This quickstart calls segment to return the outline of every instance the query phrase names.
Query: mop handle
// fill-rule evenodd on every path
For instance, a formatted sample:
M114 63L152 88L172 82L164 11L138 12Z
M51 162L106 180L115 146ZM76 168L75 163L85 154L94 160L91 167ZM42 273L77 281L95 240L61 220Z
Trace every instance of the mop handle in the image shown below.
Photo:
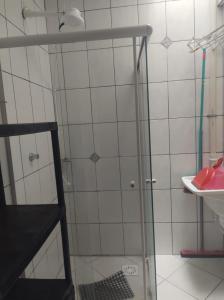
M203 49L202 69L202 75L201 90L201 94L200 113L200 120L199 133L199 137L198 156L198 171L202 169L203 167L203 123L204 117L203 119L204 111L204 106L205 88L205 82L206 64L206 49Z

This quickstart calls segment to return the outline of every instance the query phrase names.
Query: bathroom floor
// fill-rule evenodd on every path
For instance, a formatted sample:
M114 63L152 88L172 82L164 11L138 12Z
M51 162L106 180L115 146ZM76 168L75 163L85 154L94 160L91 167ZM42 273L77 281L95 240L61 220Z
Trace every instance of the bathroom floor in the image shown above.
M166 255L158 255L156 259L157 263L158 300L193 300L195 299L202 300L206 299L211 300L220 300L224 299L224 259L184 259L178 256ZM129 276L128 279L130 285L134 292L136 300L143 300L143 282L142 261L141 257L132 256L126 257L114 257L110 256L94 257L78 257L72 257L72 267L74 279L76 278L76 284L88 283L100 280L120 270L122 265L133 264L138 265L139 271L139 276Z
M211 300L219 300L224 299L224 259L184 259L178 256L169 256L163 255L161 256L157 256L157 273L158 295L158 300L171 300L175 299L180 300L192 300L197 299L202 300L206 299Z

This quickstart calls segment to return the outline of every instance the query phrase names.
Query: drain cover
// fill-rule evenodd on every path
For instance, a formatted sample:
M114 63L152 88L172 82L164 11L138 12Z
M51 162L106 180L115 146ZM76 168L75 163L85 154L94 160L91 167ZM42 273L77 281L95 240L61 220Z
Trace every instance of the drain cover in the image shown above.
M121 300L134 298L134 294L128 283L127 279L124 274L123 271L119 271L113 275L103 280L93 283L89 284L85 284L79 285L79 289L81 298L83 300Z

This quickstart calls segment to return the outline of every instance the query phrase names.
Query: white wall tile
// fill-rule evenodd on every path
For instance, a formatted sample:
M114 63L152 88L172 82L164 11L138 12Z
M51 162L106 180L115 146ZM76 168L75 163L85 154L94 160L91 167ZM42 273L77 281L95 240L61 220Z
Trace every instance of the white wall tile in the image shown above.
M41 87L37 85L31 83L30 85L31 93L32 104L33 108L34 122L43 122L46 120L45 115L45 109L44 105L43 92Z
M58 5L57 1L53 0L48 0L45 5L46 5L46 9L51 10L53 12L57 12L58 10Z
M197 249L197 223L174 223L172 224L173 236L173 251L175 254L179 254L180 250L185 249Z
M17 77L13 77L13 81L15 94L17 113L18 118L18 122L23 123L32 123L33 121L33 113L31 99L31 95L29 82L26 81Z
M82 192L78 193L75 193L75 207L76 217L77 223L98 223L99 221L98 206L98 197L96 192Z
M178 119L171 119L169 123L170 123L170 150L172 154L185 153L195 153L196 150L195 145L195 120L192 118L182 118Z
M108 0L84 0L84 6L85 10L91 10L96 9L109 8L110 6L110 1Z
M38 160L36 159L32 161L29 160L29 156L31 152L32 153L36 154L37 152L35 135L24 135L20 137L21 150L22 156L22 161L23 165L24 175L27 175L33 172L38 169Z
M119 162L118 158L101 158L96 164L97 184L97 188L100 190L119 190L120 188L120 181L119 166Z
M23 25L22 8L22 1L20 0L7 0L9 1L5 1L5 10L6 16L13 24L17 26L22 30L23 30Z
M148 49L148 60L150 65L149 72L149 81L152 82L160 82L167 81L167 51L162 45L158 44L150 44L149 48Z
M7 158L7 152L5 140L2 137L0 140L0 159L2 171L3 181L4 186L9 185L10 181L9 176L9 172ZM11 203L10 201L9 203Z
M95 30L111 28L111 16L110 9L102 9L98 10L86 11L85 14L86 30ZM88 49L106 48L111 47L112 47L112 40L106 40L102 41L88 41L87 43Z
M27 204L38 204L40 203L41 195L40 184L38 171L34 173L24 179L25 185L26 198Z
M150 111L150 115L151 119L163 119L168 118L168 87L166 82L161 82L163 83L150 83L149 86L149 95Z
M114 76L113 57L113 53L112 49L103 49L99 50L92 50L88 52L89 68L90 79L90 83L91 87L103 86L112 85L114 84Z
M190 39L194 36L194 1L192 0L182 0L180 1L172 1L168 2L166 7L167 11L166 10L167 16L167 33L170 39L175 41L179 40L183 40Z
M144 25L146 24L150 24L153 28L153 32L150 38L151 43L152 42L157 42L159 43L165 38L166 34L166 27L165 6L165 2L160 2L162 3L156 3L141 5L139 5L139 23Z
M170 187L170 163L169 156L167 155L159 155L157 156L152 156L152 167L153 177L158 181L154 184L154 188L157 189L169 189Z
M72 161L73 167L73 174L74 186L76 191L92 191L96 190L96 181L95 166L93 162L89 159L76 159Z
M153 195L154 213L154 218L155 222L171 222L171 199L170 190L153 190Z
M208 118L205 118L203 122L203 152L208 152L210 151L209 138L209 122ZM196 145L197 149L200 149L198 148L199 136L199 129L200 123L199 116L196 120L196 130L197 134ZM217 148L217 146L220 140L221 144L222 142L222 128L220 132L218 129L218 117L216 123L217 129L217 133L219 136L219 140L216 145Z
M168 52L168 79L171 80L179 80L190 79L194 79L194 55L189 51L187 46L187 42L175 42L169 47Z
M141 227L139 223L134 224L132 223L128 223L124 224L124 232L125 250L125 255L141 255L142 251L141 234Z
M193 29L194 21L193 0L166 1L154 0L139 0L139 23L151 23L155 29L150 41L160 43L167 34L170 39L181 42L171 44L168 50L160 44L150 44L148 53L149 63L149 75L150 85L149 90L150 116L152 120L152 128L153 175L157 180L154 193L154 205L156 221L162 223L156 223L156 248L160 254L172 254L172 247L170 181L172 177L172 188L181 188L172 191L173 211L173 220L180 222L190 222L196 220L196 209L193 200L186 201L182 194L181 176L194 174L196 157L195 136L195 121L185 117L194 117L195 111L195 89L193 80L195 76L194 55L189 53L186 40L191 39L194 34ZM88 159L73 160L73 165L75 189L90 191L96 191L96 182L102 184L99 193L105 196L101 198L100 217L104 222L120 222L121 214L119 197L115 197L118 191L103 192L104 187L110 188L116 178L116 189L120 190L119 165L117 159L117 144L115 133L116 121L123 122L135 121L134 87L129 84L133 82L133 57L132 48L122 47L123 48L107 49L86 52L64 53L66 55L76 56L76 63L73 58L67 60L67 66L64 65L64 73L71 85L65 88L89 88L88 60L90 65L91 85L91 98L87 92L77 101L72 102L75 98L69 99L71 107L68 107L69 119L70 124L92 123L91 104L95 135L95 151L101 156L100 160L95 164ZM95 29L133 25L138 24L137 0L130 0L92 1L86 0L84 4L87 10L85 14L87 29ZM140 220L138 208L138 189L137 157L120 157L121 181L123 192L122 204L123 210L123 222L136 222ZM195 0L196 35L205 32L209 26L209 19L205 27L202 21L208 13L208 0ZM80 200L81 210L79 217L83 216L82 222L97 222L98 205ZM97 241L91 249L87 249L88 245L82 238L86 238L89 234L81 238L81 249L89 255L94 248L95 254L100 254L100 230L97 223L93 234ZM110 244L104 236L103 254L112 254L108 251L113 247L114 254L124 254L123 236L122 239L122 249ZM89 42L88 49L106 48L111 47L111 41ZM59 2L60 11L64 7L79 6L83 9L82 1L66 0ZM63 45L63 51L86 50L86 43ZM201 54L196 54L196 77L201 78ZM113 47L131 45L131 39L113 40ZM169 128L167 118L184 118L179 120L170 120L171 153L193 153L187 154L169 155ZM121 154L125 148L124 155L132 155L136 145L133 141L133 146L124 148L120 147ZM56 85L64 89L62 71L54 80ZM222 83L219 83L219 94L218 111L222 111ZM106 163L102 156L116 156L113 163ZM182 243L177 229L175 233L175 247ZM146 94L146 85L143 85L144 110L147 111ZM144 162L146 169L146 177L149 170L149 160L146 155ZM217 74L222 74L222 60L218 59L218 69ZM65 155L65 135L63 129L62 141L63 155ZM131 131L127 130L123 139L120 135L120 146L125 140ZM135 189L131 189L130 184L131 179L137 180ZM121 85L114 87L98 87L104 85L114 85L114 77L116 84ZM109 227L104 231L114 233L114 227ZM200 80L197 84L197 99L200 91ZM124 234L122 224L119 224L119 233ZM144 155L149 153L148 145L145 146ZM59 62L54 74L62 68ZM147 121L148 115L144 112L142 119ZM222 118L218 122L221 134ZM71 94L84 90L66 91ZM167 6L167 20L165 20L165 6ZM65 112L61 121L68 119ZM209 57L207 63L207 76L209 71ZM145 129L147 122L142 122L142 128ZM134 246L137 239L130 239ZM62 30L69 31L75 29L65 28ZM112 206L110 198L115 199ZM61 108L66 106L61 101ZM89 220L84 211L89 213ZM84 152L80 150L83 154L88 147L84 147ZM108 170L114 173L108 175ZM92 196L90 201L96 198ZM187 231L190 235L192 230ZM95 172L97 168L97 179ZM112 8L110 13L110 3Z
M101 224L100 226L101 240L102 254L106 254L121 255L124 253L123 236L122 224ZM116 233L116 234L113 233L117 232Z
M200 38L208 34L211 30L211 23L210 18L211 10L213 2L212 1L204 0L195 0L195 36L196 38ZM204 20L207 20L205 23Z
M28 79L29 79L28 72L27 57L26 52L26 48L21 47L19 48L12 48L10 49L11 63L12 69L12 73L23 78ZM23 36L23 34L15 27L9 23L7 23L8 29L8 35L9 37L18 36Z
M81 125L73 125L69 126L70 144L71 148L71 152L72 158L87 158L91 156L91 155L94 151L93 138L93 134L92 125L87 125L83 124Z
M0 2L0 13L4 15L5 13L5 3L4 2L6 1L2 0Z
M127 5L127 6L130 5L137 5L137 0L111 0L111 6L114 7L124 6Z
M63 57L64 69L66 70L65 75L65 82L66 88L84 88L89 86L88 66L87 57L87 53L83 51L81 52L77 52L63 53ZM81 72L79 71L82 70Z
M67 106L66 95L64 90L62 90L61 92L60 90L60 95L61 109L62 123L63 125L67 125L68 123L68 117Z
M135 90L133 85L126 85L124 86L116 86L116 93L117 105L117 109L118 121L133 121L136 119L135 106Z
M0 51L0 55L1 69L6 71L10 73L11 73L10 55L9 49L1 49ZM7 32L6 19L4 19L1 15L0 18L0 37L2 38L6 38L7 36Z
M122 194L123 213L123 216L124 222L140 222L140 206L139 191L123 191Z
M30 79L33 82L40 84L42 84L41 70L40 61L40 55L39 48L34 46L35 47L27 47L27 51L28 67Z
M10 75L4 72L2 72L2 80L4 92L4 95L2 95L7 103L6 104L7 119L8 123L17 123L17 117L15 101L14 92L13 81L13 77Z
M193 117L195 114L195 82L192 80L189 80L185 81L175 81L169 82L168 86L169 88L169 115L171 118L186 117Z
M137 6L128 6L124 7L119 7L113 8L111 9L112 21L112 28L125 27L129 26L133 26L138 25L138 13ZM117 47L118 46L132 45L133 42L131 38L124 38L122 39L114 39L113 42L113 46Z
M47 204L52 203L53 200L55 200L53 197L53 193L52 191L53 187L51 186L51 182L49 182L49 178L51 177L51 171L49 166L46 166L39 171L40 179L41 197L39 201L43 204Z
M59 11L64 11L68 10L72 7L75 7L79 9L79 10L83 10L84 6L83 5L83 0L59 0Z
M49 59L49 55L46 51L41 48L39 48L39 54L40 59L41 73L42 85L46 87L47 88L51 89L52 87L51 76L50 63Z
M133 51L132 47L123 47L119 48L115 48L114 50L114 54L115 74L115 80L117 85L131 84L134 82L133 67Z
M205 233L205 245L206 249L211 250L218 249L222 250L223 248L223 236L218 224L214 222L210 223L205 223L204 227Z
M60 265L58 259L58 253L57 240L55 239L54 241L48 249L47 254L48 269L48 273L50 278L55 278L57 275L58 271L60 267Z
M122 210L121 195L120 191L109 191L107 192L99 192L99 215L100 223L121 223L122 221Z
M43 133L36 134L37 154L38 152L39 156L39 161L38 159L39 168L41 168L49 164L50 157L49 156L48 138L49 133L45 132Z
M196 198L195 196L190 194L184 193L182 189L173 189L172 191L171 189L172 197L172 221L175 222L197 222L197 203Z
M169 153L169 128L168 119L163 119L165 120L152 120L151 123L151 147L152 155L167 154Z
M110 157L117 156L118 154L118 144L117 127L117 123L105 123L103 124L94 124L93 126L94 136L95 150L97 154L101 157Z
M136 123L134 122L119 122L118 125L119 145L119 151L121 156L132 156L137 155L137 146L136 127Z
M55 121L55 117L53 101L53 96L51 91L47 89L43 88L43 96L44 100L45 114L46 120L51 121Z
M216 69L217 67L216 73L217 77L224 76L224 71L222 67L223 63L223 56L222 47L217 47L217 54Z
M77 227L77 232L78 246L79 254L84 255L94 255L100 254L100 236L99 225L97 224L78 224Z
M122 190L133 190L138 189L138 165L137 158L135 157L122 157L120 158L121 172L121 184ZM130 186L131 181L135 181L135 186L134 188Z
M195 175L196 171L196 155L194 154L184 154L180 155L171 155L171 184L172 188L182 188L183 186L181 179L181 177L186 176L190 176Z
M159 255L167 255L172 254L172 238L171 223L155 223L155 241L156 253Z
M88 89L76 89L74 90L66 90L67 105L68 117L68 121L71 125L72 124L91 123L92 121L91 111L90 90Z
M10 143L11 153L13 168L13 172L15 180L21 179L23 176L23 170L21 154L20 144L19 137L17 136L13 137L10 137Z
M62 117L62 112L61 97L61 93L60 91L56 91L54 95L54 96L55 112L57 121L58 123L58 125L62 125L63 124Z
M26 204L26 200L25 189L24 180L22 179L20 180L15 183L16 195L16 199L17 203L21 205L25 205Z
M116 115L116 107L115 92L115 88L113 87L102 87L98 88L92 88L91 91L92 108L93 120L94 123L103 122L114 122L117 120Z

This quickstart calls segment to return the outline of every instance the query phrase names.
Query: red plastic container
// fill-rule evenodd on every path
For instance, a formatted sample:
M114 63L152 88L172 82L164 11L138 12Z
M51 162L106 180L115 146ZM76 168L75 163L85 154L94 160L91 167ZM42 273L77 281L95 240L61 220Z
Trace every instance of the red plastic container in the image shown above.
M224 169L223 164L224 158L222 157L215 163L213 167L211 167L203 168L196 176L193 180L192 183L194 185L199 189L202 190L217 190L224 189Z

